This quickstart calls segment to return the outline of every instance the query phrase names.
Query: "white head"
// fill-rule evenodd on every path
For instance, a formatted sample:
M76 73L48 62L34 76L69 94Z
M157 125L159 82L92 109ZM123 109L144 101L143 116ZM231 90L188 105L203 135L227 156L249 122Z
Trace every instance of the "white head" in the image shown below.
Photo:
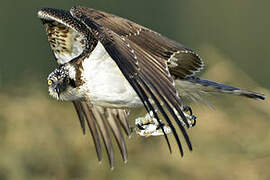
M53 97L59 100L69 101L78 100L82 100L84 99L84 95L81 90L81 86L77 86L76 83L76 73L75 68L71 65L67 63L63 65L54 70L47 78L48 82L48 86L49 94Z

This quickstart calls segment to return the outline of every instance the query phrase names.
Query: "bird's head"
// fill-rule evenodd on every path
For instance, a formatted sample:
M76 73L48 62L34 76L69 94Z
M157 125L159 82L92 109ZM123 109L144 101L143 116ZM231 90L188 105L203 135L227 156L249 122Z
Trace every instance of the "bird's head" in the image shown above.
M47 80L49 92L49 94L53 97L57 99L68 101L77 100L81 99L82 97L79 92L81 88L76 86L76 77L75 79L76 72L74 67L68 64L66 64L61 66L56 69L48 76Z

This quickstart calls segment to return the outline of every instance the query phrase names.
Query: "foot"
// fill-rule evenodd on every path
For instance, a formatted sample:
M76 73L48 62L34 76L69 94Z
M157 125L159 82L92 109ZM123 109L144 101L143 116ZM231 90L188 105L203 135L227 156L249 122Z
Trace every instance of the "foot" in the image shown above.
M193 115L192 110L189 106L185 105L183 107L183 112L188 121L189 125L190 128L195 126L196 124L196 117L197 116Z
M185 105L184 104L182 109L183 113L187 120L189 128L191 128L195 126L196 124L196 116L192 114L192 110L189 106ZM183 126L187 126L187 125L183 120L181 116L179 115L178 110L177 112L175 108L174 111L180 121L182 125Z
M159 136L164 135L164 134L161 127L163 127L165 133L167 134L171 133L171 129L169 127L162 123L163 124L159 124L157 120L156 119L152 117L147 113L145 117L140 117L135 120L135 124L136 126L135 130L138 135L147 137L154 136Z

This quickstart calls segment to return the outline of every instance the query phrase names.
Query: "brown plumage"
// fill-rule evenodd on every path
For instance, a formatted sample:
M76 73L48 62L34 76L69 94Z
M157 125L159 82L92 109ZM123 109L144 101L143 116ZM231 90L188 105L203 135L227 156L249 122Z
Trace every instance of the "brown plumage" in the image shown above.
M203 90L231 93L253 98L264 99L264 96L256 93L201 79L194 77L194 74L203 68L203 62L199 55L184 46L161 35L160 34L126 19L100 11L84 7L73 7L70 12L56 9L46 8L39 11L39 16L47 28L48 38L57 60L58 64L70 63L76 68L76 87L85 83L80 79L83 69L81 65L85 58L89 57L99 41L103 45L106 51L115 62L126 79L135 91L142 102L146 110L161 124L160 120L164 118L171 129L179 148L181 156L183 156L183 150L180 139L174 125L175 122L181 131L189 149L192 150L191 143L184 127L185 126L189 127L186 117L182 111L183 105L175 85L176 79L178 84L182 85L181 82L194 87L198 92L203 86ZM114 167L114 158L111 137L109 130L111 129L119 148L124 161L127 162L127 152L120 126L121 125L127 135L131 135L126 110L107 108L99 106L93 106L91 102L77 101L72 101L77 112L83 132L85 133L85 121L86 121L94 141L99 162L102 159L100 135L102 138L109 158L110 166ZM67 45L66 41L73 41L83 47L80 53L76 53L76 45ZM171 147L167 135L164 133L166 140L171 152ZM53 29L57 28L62 30L61 36ZM59 48L65 50L65 56L59 53ZM164 132L163 126L160 126L163 132ZM57 38L53 39L54 33ZM182 86L184 91L186 87ZM59 47L55 46L60 43ZM63 37L65 42L61 40Z
M100 143L99 134L101 135L105 145L107 152L111 168L115 167L114 166L114 156L111 138L109 133L108 126L110 127L112 131L117 143L119 148L124 162L127 162L127 151L125 143L120 127L120 122L125 131L128 136L130 135L130 131L128 123L127 114L126 110L118 109L104 108L100 106L88 105L86 102L72 101L78 115L83 132L85 134L85 121L86 121L92 136L96 149L98 160L101 161L102 159L101 145Z

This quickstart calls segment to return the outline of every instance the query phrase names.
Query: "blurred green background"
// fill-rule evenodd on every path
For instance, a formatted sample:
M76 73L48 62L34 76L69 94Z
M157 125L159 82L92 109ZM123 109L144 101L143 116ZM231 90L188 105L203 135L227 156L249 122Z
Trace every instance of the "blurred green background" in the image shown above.
M192 0L172 0L168 1L154 0L137 0L133 1L121 0L48 0L6 1L1 1L0 12L1 23L0 34L0 50L1 54L0 81L0 179L131 179L173 179L270 179L269 165L270 161L270 100L260 101L228 96L212 96L207 99L215 106L214 111L202 104L190 104L198 118L197 126L188 131L194 147L193 153L186 150L184 158L179 157L177 146L173 143L174 153L170 155L163 138L144 138L134 135L127 141L129 156L129 162L124 165L116 148L116 167L115 171L110 171L105 154L102 165L98 164L92 141L89 134L83 136L74 110L71 103L59 102L48 97L46 80L47 76L56 66L54 59L49 47L44 29L36 15L38 9L42 7L50 7L68 9L76 5L81 5L106 11L127 18L161 33L197 51L205 61L206 67L201 76L205 78L264 93L269 97L270 91L269 71L270 65L269 36L270 28L270 1L263 0L259 1L253 0L238 1L230 0L222 1L206 0L202 1ZM130 119L132 125L134 120Z

